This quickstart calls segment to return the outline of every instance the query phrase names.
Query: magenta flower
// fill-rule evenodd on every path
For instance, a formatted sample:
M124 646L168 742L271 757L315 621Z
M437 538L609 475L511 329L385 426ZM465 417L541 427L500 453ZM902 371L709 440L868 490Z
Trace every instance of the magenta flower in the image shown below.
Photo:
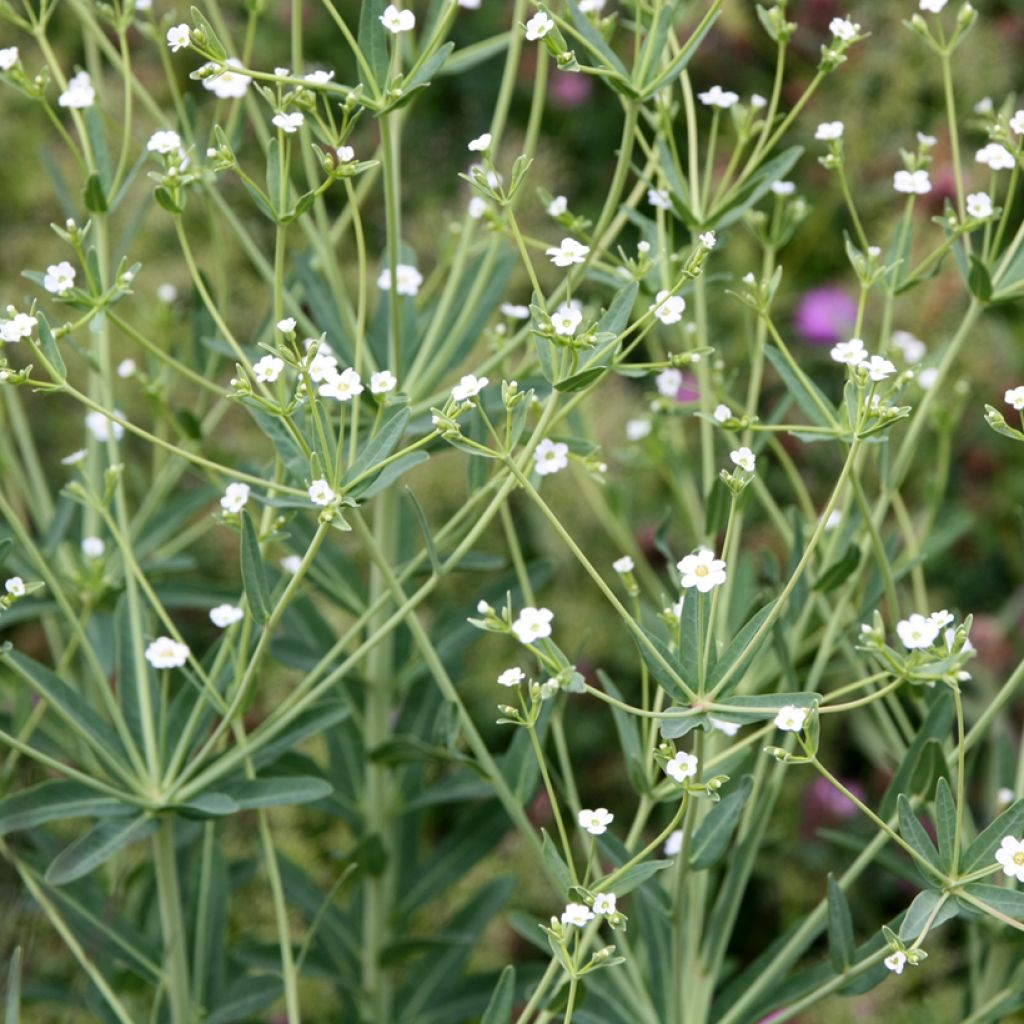
M840 285L825 285L807 292L801 300L794 314L794 327L810 344L831 345L849 338L856 323L857 302L854 296Z

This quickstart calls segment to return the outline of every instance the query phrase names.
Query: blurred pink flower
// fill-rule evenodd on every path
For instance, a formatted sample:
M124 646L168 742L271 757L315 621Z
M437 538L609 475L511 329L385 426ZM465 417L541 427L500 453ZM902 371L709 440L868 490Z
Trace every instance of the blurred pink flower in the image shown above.
M554 72L551 81L549 95L554 106L563 109L571 109L585 105L590 99L593 93L593 86L590 78L583 74L564 72Z
M855 817L859 813L857 808L848 798L833 787L826 779L819 777L814 780L804 793L804 813L801 831L804 836L812 836L819 828ZM857 782L847 779L839 779L858 799L864 800L865 795L863 787Z
M856 323L857 301L851 293L840 285L825 285L807 292L801 300L794 314L794 327L811 344L830 345L848 339Z

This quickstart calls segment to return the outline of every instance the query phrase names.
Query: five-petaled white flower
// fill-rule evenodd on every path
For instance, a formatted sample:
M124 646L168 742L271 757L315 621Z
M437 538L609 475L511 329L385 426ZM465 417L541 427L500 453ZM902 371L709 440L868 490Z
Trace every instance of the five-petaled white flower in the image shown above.
M390 370L384 369L371 374L370 383L370 391L374 394L385 394L395 389L397 385L397 378Z
M542 38L546 35L554 28L555 24L552 18L543 11L539 11L525 23L525 38L529 41L536 41Z
M894 173L893 186L896 191L905 194L921 195L928 194L932 189L932 185L928 171L921 169L913 171L901 170Z
M629 555L621 557L614 562L612 567L615 572L621 574L625 574L633 571L635 566L632 558Z
M182 49L187 48L190 44L190 25L183 23L172 27L166 32L166 41L169 48L172 52L177 52Z
M904 358L909 365L913 365L922 361L927 354L927 348L924 342L909 332L902 330L897 330L892 333L892 342L902 353Z
M1009 835L1003 838L999 849L995 854L996 861L1001 865L1005 875L1014 878L1018 881L1024 882L1024 840L1019 840Z
M1024 135L1024 109L1016 111L1010 119L1009 124L1011 131L1018 135Z
M596 915L607 916L611 916L617 914L616 899L615 894L599 892L595 894L592 909Z
M17 576L9 577L5 582L5 590L7 594L13 597L23 597L26 593L26 588L24 582L21 577Z
M683 385L683 374L678 368L670 367L661 371L657 376L655 380L656 386L661 395L668 398L676 398Z
M786 705L780 708L774 720L775 726L782 731L799 732L804 728L808 715L808 710L792 705Z
M647 194L647 198L649 205L658 209L668 210L672 208L671 200L668 191L664 189L649 188Z
M337 496L335 492L331 487L326 479L317 479L308 487L308 494L311 501L318 506L327 506L336 500Z
M236 99L244 97L251 83L251 79L246 75L230 69L243 67L242 63L236 58L228 58L225 63L224 70L212 77L204 78L202 82L204 88L213 92L219 99ZM215 64L206 66L216 68L220 66Z
M186 664L190 653L189 647L185 644L166 636L160 636L147 646L145 653L145 658L154 668L163 669L180 667Z
M844 123L841 121L821 122L817 127L814 136L816 140L827 141L834 141L842 138L844 133Z
M726 562L715 557L713 552L706 548L702 548L695 553L687 555L676 565L681 577L681 584L684 589L697 588L700 593L706 593L726 582Z
M512 687L516 686L525 680L526 676L522 669L518 667L514 667L504 670L497 678L497 683L504 687Z
M305 119L301 112L279 112L273 116L271 120L273 125L287 134L291 134L297 132L304 123Z
M16 313L10 319L0 320L0 339L9 343L16 343L25 338L30 337L38 322L36 317L23 313Z
M732 418L733 414L730 408L724 404L720 404L713 410L713 417L717 423L723 424Z
M974 218L981 220L987 219L993 216L993 206L991 198L986 192L970 193L966 198L966 207L968 215Z
M43 283L46 290L52 294L60 295L69 291L75 286L76 270L68 261L62 261L57 264L48 266L45 274Z
M900 621L897 625L896 630L900 640L908 650L923 649L931 647L938 637L941 629L931 618L914 612L905 620Z
M172 155L182 151L182 142L179 134L172 130L161 130L153 133L147 143L147 151L163 155Z
M534 467L538 475L544 476L554 474L568 467L568 457L569 449L567 444L563 442L555 442L546 438L538 444L533 454L534 460Z
M549 216L556 218L567 212L568 207L567 202L567 197L563 195L557 195L547 204L546 211Z
M706 249L711 250L715 248L717 244L717 234L713 231L708 231L700 234L699 237L699 241Z
M70 79L66 90L59 95L58 102L59 106L72 109L82 109L92 107L95 102L95 93L89 73L81 70Z
M418 294L419 289L423 282L423 277L416 267L406 264L398 263L396 267L396 277L397 281L396 290L398 294L412 297ZM378 287L385 292L391 289L391 272L388 266L381 270L377 280Z
M295 330L296 324L296 320L292 317L286 317L278 321L275 326L282 333L289 334Z
M124 434L124 426L98 410L91 410L85 417L85 423L86 427L96 440L106 442L111 436L116 440L120 440ZM119 417L123 417L123 413L116 408L113 413Z
M561 916L561 923L565 926L571 926L582 927L594 919L595 915L585 904L577 903L573 902L566 905L565 909Z
M867 360L868 356L862 338L853 338L847 341L836 344L830 351L831 358L844 365L859 366Z
M0 49L0 71L8 71L12 69L19 60L19 49L15 46Z
M479 152L485 152L490 148L492 141L492 136L490 132L485 132L469 142L467 147L470 151Z
M562 238L560 245L556 247L549 247L545 253L550 257L553 264L558 267L566 267L576 264L582 264L590 250L589 246L583 245L571 237Z
M459 384L453 387L451 393L452 399L458 402L465 402L477 396L489 383L488 378L484 377L477 378L473 373L461 377Z
M560 336L573 337L583 318L582 312L578 307L563 303L551 316L551 324L556 334Z
M904 952L897 950L883 960L884 965L892 972L901 975L908 960L907 956ZM922 0L922 3L927 1Z
M948 0L920 0L920 10L932 13L940 13L947 4Z
M391 3L379 18L380 22L386 29L394 34L414 30L416 22L415 16L412 11L400 9Z
M593 836L603 835L615 817L604 806L594 809L583 809L578 812L578 825Z
M259 359L253 366L253 370L256 380L261 383L271 383L277 380L284 368L284 362L281 358L268 354Z
M95 536L86 536L81 543L81 550L84 556L91 559L97 559L102 557L105 551L105 543L102 538Z
M856 38L860 30L860 25L851 21L847 18L842 18L836 17L831 20L829 27L830 31L835 38L844 42L849 42Z
M224 496L220 499L221 508L227 513L236 514L240 513L250 499L250 485L240 482L233 482L227 485Z
M239 607L231 604L225 603L214 607L209 611L209 616L213 624L218 627L224 629L240 621L244 618L244 611Z
M861 365L866 369L871 380L875 382L879 382L883 381L896 372L896 367L890 360L878 355L873 355L866 362Z
M1012 153L999 143L989 143L976 153L976 161L995 171L1012 169L1015 165L1015 159Z
M551 635L551 623L553 619L553 613L547 608L524 607L511 627L513 632L520 641L525 644L530 644Z
M688 778L695 776L698 768L698 758L694 755L679 750L665 766L665 771L668 776L678 783L682 783Z
M667 290L661 290L657 293L655 303L648 308L654 312L655 317L664 325L672 325L681 321L682 315L686 308L686 301L680 296L674 295Z
M1004 401L1018 411L1024 411L1024 384L1006 391L1004 395Z
M730 458L734 465L747 472L751 473L755 472L756 462L756 456L749 447L743 446L738 449L730 452Z
M335 78L335 70L330 70L318 69L306 74L305 73L303 80L312 85L326 85Z
M698 94L698 98L703 105L715 107L721 109L729 109L738 102L739 98L738 94L732 91L723 90L721 86L716 84L711 87L707 90Z
M320 397L333 398L341 402L348 402L364 391L360 376L354 368L348 367L340 373L328 376L324 383L319 386L318 391Z

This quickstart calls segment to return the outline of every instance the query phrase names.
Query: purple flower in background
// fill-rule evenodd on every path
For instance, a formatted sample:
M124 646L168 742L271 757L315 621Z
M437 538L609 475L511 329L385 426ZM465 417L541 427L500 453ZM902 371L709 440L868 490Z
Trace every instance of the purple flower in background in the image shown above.
M811 344L830 345L848 339L856 323L857 301L851 293L840 285L825 285L807 292L798 305L794 315L794 327Z
M550 90L549 94L553 105L561 109L573 109L584 105L588 103L593 93L593 86L591 80L585 75L576 73L560 72L555 72L552 77Z
M828 826L857 816L859 812L856 806L848 798L833 787L826 779L819 777L813 781L804 794L804 814L802 823L801 834L805 836L813 836L819 828ZM865 791L859 783L850 779L840 779L858 799L865 799Z

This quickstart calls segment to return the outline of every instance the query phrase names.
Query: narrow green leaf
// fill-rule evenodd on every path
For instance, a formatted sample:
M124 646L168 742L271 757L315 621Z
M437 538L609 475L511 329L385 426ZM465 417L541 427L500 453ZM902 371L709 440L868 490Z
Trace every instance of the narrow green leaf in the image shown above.
M899 938L905 942L911 942L919 936L931 918L943 896L940 889L926 889L918 894L907 911L899 930ZM955 899L946 899L942 907L936 914L930 925L930 931L956 916L960 911Z
M744 809L753 789L753 776L743 776L739 783L711 809L702 823L694 834L691 846L690 865L695 871L712 867L725 855Z
M796 691L780 693L732 696L718 703L729 707L728 712L716 710L714 715L729 721L745 724L766 720L774 717L782 707L789 705L802 708L812 708L820 702L822 696L815 692Z
M902 836L912 848L934 866L938 866L939 862L938 852L928 834L914 813L910 801L904 794L900 794L897 801L899 820L899 829Z
M159 186L154 189L154 198L161 207L171 213L177 215L183 213L182 208L175 200L172 194L166 187Z
M965 891L981 900L990 907L1017 920L1024 920L1024 891L1018 890L981 882L967 884Z
M634 865L625 871L620 878L614 882L613 889L616 896L622 896L637 888L661 872L675 865L675 860L649 860ZM595 883L595 890L598 890L603 883Z
M131 805L100 793L77 781L65 780L53 780L44 782L5 797L0 803L0 837L16 831L31 829L48 822L83 817L118 817L133 814L136 810Z
M83 191L83 202L86 208L92 212L105 212L108 208L105 194L98 174L94 173L89 176Z
M126 847L150 836L159 828L159 821L150 815L141 815L128 821L101 822L62 851L51 863L45 874L46 881L55 886L63 885L84 877Z
M412 505L414 514L422 534L432 569L435 575L441 576L441 562L424 512L418 500L410 488L406 487L405 492Z
M600 319L595 330L598 334L607 333L616 337L622 334L629 322L639 289L639 282L633 281L617 291L609 306Z
M265 574L263 559L256 530L248 513L243 510L241 517L241 569L245 594L254 618L261 624L266 622L271 612L271 597Z
M425 451L412 451L398 457L388 464L373 478L353 490L350 496L358 498L362 501L367 501L388 488L399 478L417 466L430 459L429 453Z
M297 775L291 776L256 778L225 787L226 792L241 810L281 806L289 806L313 802L328 798L334 791L334 787L326 780L318 777Z
M769 635L767 630L754 644L752 641L771 613L775 603L774 600L764 605L746 624L723 651L709 677L709 687L714 688L727 674L731 673L731 679L720 696L725 697L736 689Z
M794 146L784 151L765 164L738 188L732 189L724 198L722 204L706 218L705 228L721 229L737 220L752 206L769 192L773 184L786 176L803 153L803 146Z
M570 393L583 390L603 376L609 367L601 365L588 368L554 383L555 389L563 393Z
M861 557L860 549L856 544L850 544L843 556L827 568L819 577L815 583L813 589L822 593L830 592L838 588L858 567Z
M386 6L385 0L363 0L361 7L357 41L369 67L373 80L366 83L372 92L381 90L388 80L388 71L389 61L387 39L388 33L382 30L380 18L383 14ZM360 67L361 78L366 72Z
M964 854L960 868L961 874L967 874L994 863L995 853L999 849L1002 839L1008 835L1019 838L1024 830L1024 800L1018 800L999 816L975 838Z
M636 717L611 704L610 708L621 748L629 766L639 766L643 764L643 749L638 721ZM609 695L621 701L622 695L610 676L603 670L599 668L597 674L603 688Z
M507 965L503 969L487 1007L481 1019L480 1024L509 1024L513 1008L515 993L515 968L511 965Z
M394 407L387 413L378 431L361 446L357 457L343 479L344 484L361 476L389 456L395 450L406 430L411 414L407 404Z
M831 426L814 396L815 394L825 408L830 408L831 404L808 376L799 377L782 354L775 348L765 347L765 355L783 381L787 390L804 414L815 425L823 427Z
M550 876L556 883L561 893L567 895L572 884L570 871L547 831L542 828L542 854Z
M40 348L47 361L56 373L59 380L64 381L67 376L67 370L61 353L47 319L43 313L37 310L36 315L38 325Z
M236 1024L236 1022L251 1020L254 1015L267 1008L279 998L283 990L283 983L280 977L271 975L257 975L239 978L229 988L224 999L205 1020L204 1024Z
M580 10L575 0L568 0L570 18L574 26L584 39L588 49L594 57L600 58L599 63L616 72L624 84L628 84L630 77L628 70L616 54L606 42L591 20Z
M968 277L968 286L972 294L983 302L989 301L994 293L990 274L986 265L975 255L971 253L970 260L970 271Z
M282 166L283 152L276 137L271 137L267 142L266 163L266 176L267 198L274 213L274 220L284 213L287 206L287 183L284 183L285 191L285 202L281 201L282 176L283 170Z
M925 717L918 732L907 751L879 807L879 815L884 818L890 817L896 809L897 796L911 788L911 781L925 746L931 740L944 740L949 733L954 715L952 694L944 689L936 692L934 702Z
M854 963L855 944L851 913L845 894L830 872L827 883L828 935L830 960L836 973L842 973Z
M641 627L649 642L660 657L656 656L647 645L637 642L641 656L648 666L654 679L676 701L681 704L689 704L691 698L679 684L678 677L694 689L696 682L695 675L692 680L685 678L683 667L676 655L672 653L666 644L648 629Z
M956 826L956 810L951 788L947 779L943 777L938 780L935 795L935 819L940 863L944 870L951 871L953 862Z
M20 1024L22 947L18 946L14 951L9 965L7 991L5 1002L5 1013L4 1024Z
M643 91L643 98L648 99L667 86L672 85L689 64L702 42L721 14L720 10L697 27L667 68L662 71L658 71L658 63L653 63L654 77Z

